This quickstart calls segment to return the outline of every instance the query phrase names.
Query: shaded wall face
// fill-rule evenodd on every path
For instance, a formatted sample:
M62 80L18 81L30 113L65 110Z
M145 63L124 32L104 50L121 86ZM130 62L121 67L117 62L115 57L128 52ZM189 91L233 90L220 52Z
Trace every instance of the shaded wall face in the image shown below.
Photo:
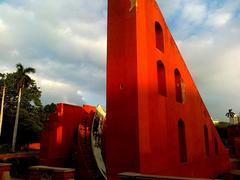
M107 74L107 111L106 130L104 135L106 160L107 170L109 174L115 174L120 171L137 171L139 168L139 152L137 148L131 148L131 146L138 147L138 133L137 94L137 76L136 57L137 53L136 44L136 18L133 7L132 13L128 13L131 8L130 1L124 0L117 1L108 1L108 31Z
M229 168L229 162L228 155L211 121L211 119L179 51L173 39L157 5L154 0L139 0L137 5L131 10L129 1L117 1L109 0L108 29L107 89L107 113L106 146L106 161L109 174L111 175L126 171L134 171L151 174L204 177L213 177ZM120 84L122 82L127 82L125 86ZM184 125L179 124L180 119ZM135 160L136 164L131 164Z

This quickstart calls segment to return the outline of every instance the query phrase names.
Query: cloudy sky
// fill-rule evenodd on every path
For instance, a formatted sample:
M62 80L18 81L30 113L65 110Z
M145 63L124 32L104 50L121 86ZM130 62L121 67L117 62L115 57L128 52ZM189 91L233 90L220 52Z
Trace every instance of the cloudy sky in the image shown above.
M0 72L10 72L15 70L15 64L20 62L25 66L30 66L36 68L37 72L33 77L41 88L42 92L42 100L44 104L55 102L65 102L77 104L87 103L95 105L100 104L105 105L106 97L106 74L106 36L107 0L15 0L0 0ZM167 22L194 79L205 102L212 117L226 119L224 116L228 108L232 108L236 113L240 112L240 10L240 0L158 0L158 4L162 10Z

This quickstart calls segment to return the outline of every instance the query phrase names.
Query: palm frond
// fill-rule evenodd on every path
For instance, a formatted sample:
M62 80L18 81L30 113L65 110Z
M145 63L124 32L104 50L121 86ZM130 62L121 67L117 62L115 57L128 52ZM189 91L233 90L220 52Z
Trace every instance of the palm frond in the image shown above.
M33 80L27 75L25 75L23 83L24 87L27 87L32 84Z
M19 64L16 64L17 72L23 72L24 68L22 64L21 63L17 63Z
M230 117L228 118L233 118L235 114L232 110L233 109L229 109L225 116Z
M37 71L34 68L30 67L24 68L24 66L20 63L16 65L17 70L16 75L16 83L17 91L24 86L24 87L28 87L30 84L31 86L32 80L27 74L31 73L35 73Z
M33 68L29 67L25 69L24 69L23 73L24 71L24 74L35 73L37 71Z

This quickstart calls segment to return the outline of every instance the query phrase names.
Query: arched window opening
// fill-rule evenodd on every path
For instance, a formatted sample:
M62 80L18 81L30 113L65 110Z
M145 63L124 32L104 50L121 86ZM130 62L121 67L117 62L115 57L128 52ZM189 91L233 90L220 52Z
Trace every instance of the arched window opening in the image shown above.
M167 92L166 94L166 81L165 68L163 63L159 60L157 62L157 68L158 84L158 93L161 95L166 96Z
M215 153L217 156L219 153L219 151L218 142L216 138L214 138L214 141Z
M155 32L156 44L156 48L160 50L162 52L164 52L164 42L163 31L161 25L157 22L155 22Z
M206 156L209 156L210 154L209 146L209 142L208 129L206 125L204 125L204 136L205 146L205 150Z
M187 146L186 141L185 126L183 120L180 119L178 122L178 132L179 144L179 148L180 162L183 163L187 162Z
M176 101L180 103L183 103L183 94L182 83L183 85L181 75L179 71L177 70L179 69L175 69L174 74L175 78L175 82L176 96Z

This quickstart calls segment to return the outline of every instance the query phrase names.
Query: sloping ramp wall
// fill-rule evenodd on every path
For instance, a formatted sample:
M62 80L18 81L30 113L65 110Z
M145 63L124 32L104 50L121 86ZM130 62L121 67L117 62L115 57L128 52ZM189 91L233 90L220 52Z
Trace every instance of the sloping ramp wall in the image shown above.
M196 86L158 7L156 0L108 0L108 22L107 75L107 114L105 138L106 150L106 166L109 179L115 179L117 174L123 172L136 172L146 174L178 176L214 178L218 175L230 169L228 152L223 145L209 115Z

